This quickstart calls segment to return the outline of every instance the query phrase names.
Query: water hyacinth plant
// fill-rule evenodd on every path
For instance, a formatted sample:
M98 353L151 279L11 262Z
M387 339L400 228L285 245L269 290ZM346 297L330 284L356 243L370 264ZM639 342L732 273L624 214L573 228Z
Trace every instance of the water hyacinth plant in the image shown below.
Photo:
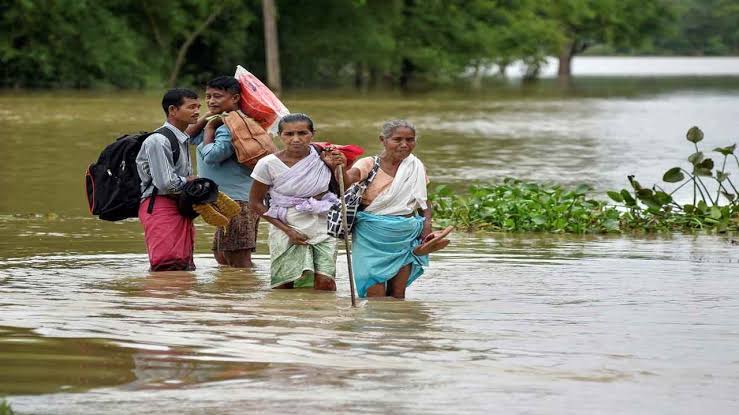
M462 230L481 230L515 232L524 231L535 231L579 234L617 232L689 231L697 229L714 230L721 232L739 230L739 194L726 169L728 161L734 160L739 168L739 158L735 155L736 145L713 149L723 156L721 170L715 169L713 160L704 156L696 144L703 139L703 133L697 126L688 130L687 139L695 146L695 152L687 159L692 165L691 171L678 167L671 168L662 176L666 183L682 183L669 193L657 185L645 189L633 176L627 177L632 188L606 192L608 196L617 205L609 205L606 201L589 197L590 188L585 184L569 190L558 185L528 183L514 179L505 179L502 184L472 186L466 195L454 194L447 186L437 186L430 196L434 206L434 221L441 226L453 225ZM693 203L680 205L672 196L691 182L693 186ZM717 182L717 190L714 198L703 179Z
M712 150L723 156L720 170L715 168L714 160L707 158L697 145L703 139L705 134L697 127L693 127L687 132L686 139L692 143L695 150L687 159L692 166L690 171L680 167L674 167L666 171L663 176L663 181L669 183L681 183L669 193L658 185L646 189L632 176L627 177L633 190L623 189L619 192L607 192L610 198L627 209L622 223L631 228L659 229L666 230L713 229L721 232L739 229L739 201L737 197L738 192L727 170L727 162L734 161L739 168L739 158L735 155L736 144L725 147L719 147ZM692 203L679 204L673 197L674 194L689 184L693 186ZM715 198L706 184L709 180L716 183Z
M3 398L0 398L0 415L14 415L15 413L8 402Z
M516 232L521 231L537 231L563 233L595 233L614 232L619 230L619 219L621 212L614 207L607 206L605 202L588 198L586 193L592 189L586 185L581 185L571 190L558 185L545 185L525 182L510 178L497 185L479 185L470 187L468 195L456 195L447 186L437 186L430 197L434 207L434 220L437 225L444 226L453 225L462 230L482 230Z

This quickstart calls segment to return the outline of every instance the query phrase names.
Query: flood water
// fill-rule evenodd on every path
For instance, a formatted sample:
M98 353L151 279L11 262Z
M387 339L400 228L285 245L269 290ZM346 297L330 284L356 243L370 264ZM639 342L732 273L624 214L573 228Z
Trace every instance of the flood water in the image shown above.
M350 307L345 259L339 255L338 293L270 290L266 229L262 227L255 270L220 269L208 252L213 229L198 221L196 272L150 274L140 225L135 221L108 224L88 216L84 200L83 171L105 145L122 132L156 128L161 122L160 92L5 92L0 93L0 120L5 128L0 143L0 316L0 394L21 414L99 414L324 413L591 413L732 414L739 410L739 235L636 235L570 236L546 234L454 234L451 247L433 256L426 274L409 289L406 301L362 301L356 310ZM433 184L449 184L460 190L472 182L494 182L510 177L567 184L590 183L598 192L626 185L626 175L635 173L643 184L657 182L667 168L681 164L692 151L683 135L695 124L705 131L704 151L739 141L739 78L690 78L582 79L566 92L544 82L537 86L508 85L478 93L468 91L403 94L291 93L284 98L290 110L312 114L319 130L317 139L364 145L370 153L378 151L377 130L382 120L403 115L417 124L420 134L416 155L426 162Z

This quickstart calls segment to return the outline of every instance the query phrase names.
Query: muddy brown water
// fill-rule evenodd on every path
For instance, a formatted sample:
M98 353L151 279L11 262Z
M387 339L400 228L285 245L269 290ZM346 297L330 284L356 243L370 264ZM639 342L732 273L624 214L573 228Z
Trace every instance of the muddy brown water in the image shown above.
M576 236L537 234L455 234L450 248L434 256L426 274L411 287L406 301L362 301L357 309L350 308L345 260L340 255L337 293L269 290L266 228L262 228L255 270L220 269L208 253L212 228L198 222L196 272L150 274L138 222L104 223L88 216L83 197L83 170L105 144L121 132L155 128L160 124L159 93L53 92L36 93L5 91L0 94L0 119L4 126L0 147L0 391L17 413L49 414L208 413L528 413L737 413L739 385L739 247L736 235ZM421 135L416 153L427 164L432 182L461 188L474 181L497 181L507 176L568 184L588 182L599 191L625 185L625 175L633 173L649 184L690 153L683 137L688 127L699 124L706 132L706 150L738 140L739 82L682 80L588 81L573 93L509 90L502 93L428 93L412 95L293 94L284 98L291 110L307 112L316 119L320 139L356 143L377 152L377 131L381 120L402 115L417 123Z

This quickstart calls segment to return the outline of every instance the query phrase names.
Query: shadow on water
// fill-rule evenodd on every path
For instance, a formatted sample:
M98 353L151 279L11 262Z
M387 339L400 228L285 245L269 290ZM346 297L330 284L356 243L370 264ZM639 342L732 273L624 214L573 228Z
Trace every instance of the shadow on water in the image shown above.
M0 373L0 395L27 395L57 393L81 393L92 389L115 386L124 390L180 388L198 384L236 379L263 380L290 376L302 371L293 367L283 367L267 362L252 362L220 360L213 356L206 356L187 349L174 349L161 346L146 348L123 347L120 342L91 338L56 338L37 335L32 330L3 326L0 330L0 365L3 369ZM304 376L311 375L319 369L306 368Z

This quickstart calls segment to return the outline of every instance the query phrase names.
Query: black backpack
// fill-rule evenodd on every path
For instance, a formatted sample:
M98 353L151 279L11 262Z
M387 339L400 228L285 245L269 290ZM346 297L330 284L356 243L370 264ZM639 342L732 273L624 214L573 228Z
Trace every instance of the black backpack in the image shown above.
M121 136L103 150L96 163L90 165L85 174L85 181L89 211L103 220L114 221L138 217L138 211L141 195L141 180L137 172L136 158L145 139L155 133L160 133L169 139L173 154L173 163L177 163L180 153L179 143L173 132L169 128L163 127L153 132L141 132L134 134L128 134Z

